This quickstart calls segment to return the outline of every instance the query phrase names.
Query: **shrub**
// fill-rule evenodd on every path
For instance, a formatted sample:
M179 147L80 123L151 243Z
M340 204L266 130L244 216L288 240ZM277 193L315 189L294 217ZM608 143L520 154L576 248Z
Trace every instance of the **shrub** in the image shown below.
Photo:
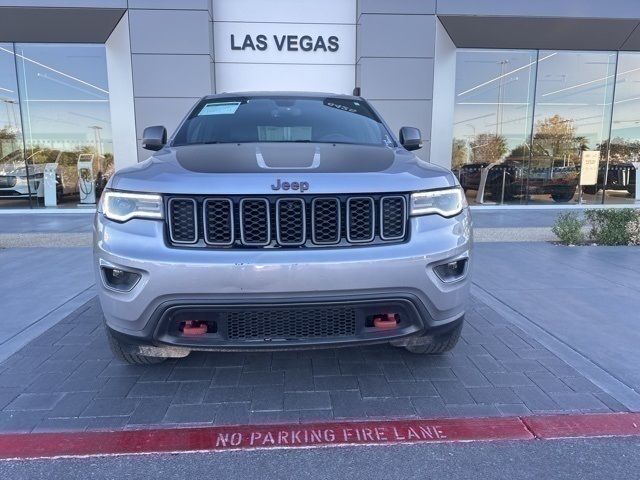
M636 210L634 218L628 223L626 228L629 239L629 244L634 245L640 245L640 210Z
M570 212L568 213L560 214L557 219L552 229L552 231L559 239L562 244L573 245L584 243L585 238L582 230L585 224L584 220L576 213Z
M585 211L585 216L590 227L590 234L591 240L601 245L629 245L631 236L627 227L637 216L635 209L624 209L594 209Z

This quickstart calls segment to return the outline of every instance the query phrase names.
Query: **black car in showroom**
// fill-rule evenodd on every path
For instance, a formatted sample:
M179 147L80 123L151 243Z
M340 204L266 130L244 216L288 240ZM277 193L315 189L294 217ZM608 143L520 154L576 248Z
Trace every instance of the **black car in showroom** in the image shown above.
M509 201L521 196L530 195L549 195L555 202L562 203L568 202L574 197L579 181L579 169L573 162L554 159L546 157L535 157L530 160L508 158L501 163L493 166L488 172L485 187L485 195L496 201ZM482 171L489 166L489 162L480 162L463 165L457 172L460 183L464 190L478 190L480 187Z
M601 163L598 172L597 185L582 186L583 193L594 195L604 188L605 190L622 191L627 191L632 197L635 196L636 182L636 170L633 164L629 162L611 162L608 167L605 163Z

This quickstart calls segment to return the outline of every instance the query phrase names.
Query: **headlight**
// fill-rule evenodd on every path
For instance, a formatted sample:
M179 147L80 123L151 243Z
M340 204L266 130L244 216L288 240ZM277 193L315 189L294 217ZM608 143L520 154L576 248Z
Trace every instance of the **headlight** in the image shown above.
M120 222L125 222L133 218L161 219L164 218L162 196L155 194L135 193L111 191L105 191L101 199L98 211L102 213L109 219Z
M411 205L410 214L413 216L436 214L446 217L451 217L459 214L467 204L462 188L457 187L448 189L420 192L416 192L411 195Z

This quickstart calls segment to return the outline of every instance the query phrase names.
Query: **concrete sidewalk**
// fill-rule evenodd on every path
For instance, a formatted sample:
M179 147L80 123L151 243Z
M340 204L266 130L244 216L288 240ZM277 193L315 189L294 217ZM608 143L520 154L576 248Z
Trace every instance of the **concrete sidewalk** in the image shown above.
M5 359L77 309L95 295L93 291L94 280L91 259L91 249L85 248L36 248L0 249L0 361Z
M0 247L78 247L91 245L91 225L93 213L72 213L58 214L46 212L35 212L23 215L0 213ZM476 207L472 209L475 241L480 243L489 242L552 242L557 240L551 229L559 215L570 211L579 213L594 206L585 205L584 207L576 206L570 209L524 207L519 209L500 207Z
M640 324L638 311L640 307L640 250L636 247L568 247L542 243L498 243L476 245L476 259L474 282L486 295L481 296L493 306L522 325L523 320L548 335L551 341L555 340L569 347L565 359L574 354L587 360L586 365L591 364L587 373L592 379L605 373L619 382L620 389L629 388L630 392L640 393Z
M21 215L0 213L0 247L8 248L27 247L74 247L91 246L91 226L93 214L82 213L57 214L45 212L37 212ZM555 241L556 237L550 230L557 216L564 210L551 209L541 210L502 210L486 207L482 209L473 209L474 233L477 242L487 242L510 241L514 242L531 241Z

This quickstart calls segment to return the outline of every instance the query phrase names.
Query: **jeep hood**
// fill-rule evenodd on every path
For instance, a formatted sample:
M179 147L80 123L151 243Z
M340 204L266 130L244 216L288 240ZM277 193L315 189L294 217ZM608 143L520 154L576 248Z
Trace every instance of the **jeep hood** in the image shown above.
M308 182L310 194L401 192L451 187L456 185L455 177L446 169L421 160L411 153L401 148L340 144L296 143L272 143L261 143L196 145L165 148L147 160L134 166L120 170L110 180L108 187L120 190L178 194L203 194L207 195L226 194L294 194L300 192L290 191L274 191L271 187L279 179L283 182Z

